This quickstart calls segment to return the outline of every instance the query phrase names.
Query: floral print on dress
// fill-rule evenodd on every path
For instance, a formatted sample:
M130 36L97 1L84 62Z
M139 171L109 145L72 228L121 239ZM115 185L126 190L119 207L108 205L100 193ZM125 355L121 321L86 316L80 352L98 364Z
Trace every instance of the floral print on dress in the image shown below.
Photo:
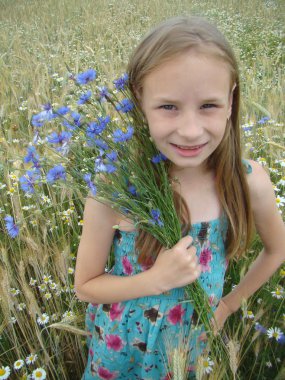
M133 272L133 267L129 260L127 256L124 256L122 260L123 270L124 274L129 275L131 275Z
M204 272L210 272L211 270L210 262L212 261L212 251L209 246L204 246L200 253L199 260L199 262L201 266L201 271Z

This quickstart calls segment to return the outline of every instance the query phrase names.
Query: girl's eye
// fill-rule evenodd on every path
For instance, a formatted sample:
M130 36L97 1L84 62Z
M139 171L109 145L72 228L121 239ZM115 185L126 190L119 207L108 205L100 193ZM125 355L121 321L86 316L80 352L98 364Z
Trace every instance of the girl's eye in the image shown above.
M170 104L165 104L167 105L163 105L159 107L160 109L169 110L174 110L175 108L175 106Z
M218 107L214 104L204 104L200 107L203 109L215 108Z

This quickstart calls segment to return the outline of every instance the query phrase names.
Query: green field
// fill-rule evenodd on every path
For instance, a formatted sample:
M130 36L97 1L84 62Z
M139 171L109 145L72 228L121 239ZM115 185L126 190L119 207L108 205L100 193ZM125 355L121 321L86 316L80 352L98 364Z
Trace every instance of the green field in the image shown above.
M31 198L20 189L19 179L28 168L23 161L28 143L34 138L30 119L46 103L51 102L53 107L60 106L67 95L69 69L74 74L94 67L108 86L124 72L130 52L149 29L162 20L175 15L202 15L214 22L228 38L236 53L240 66L242 96L241 125L243 136L244 155L260 162L266 167L275 186L277 205L281 214L285 216L285 166L283 80L284 66L284 3L280 1L243 0L239 1L145 0L136 1L126 0L58 0L0 0L0 248L0 379L6 378L4 373L11 369L10 379L25 379L37 369L45 369L48 379L79 380L86 362L87 352L84 333L84 316L86 304L77 300L73 288L75 259L82 226L82 212L85 193L76 186L64 187L47 184ZM284 289L285 265L227 322L226 330L232 342L232 361L236 375L228 374L224 379L281 379L285 377L285 324ZM227 274L225 292L238 282L262 247L257 237L243 259L230 264ZM20 235L12 239L7 232L4 218L10 214L20 227ZM219 379L214 370L201 378ZM276 334L270 338L267 331L273 327ZM44 142L39 149L45 152Z

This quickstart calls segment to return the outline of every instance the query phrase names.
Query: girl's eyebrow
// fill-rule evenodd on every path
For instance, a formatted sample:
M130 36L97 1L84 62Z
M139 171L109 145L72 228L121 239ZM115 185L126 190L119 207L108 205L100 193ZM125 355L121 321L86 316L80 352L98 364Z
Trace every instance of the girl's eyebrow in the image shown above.
M157 96L153 98L155 99L153 100L165 103L177 103L178 101L177 99L173 99L163 96L159 97L161 96Z

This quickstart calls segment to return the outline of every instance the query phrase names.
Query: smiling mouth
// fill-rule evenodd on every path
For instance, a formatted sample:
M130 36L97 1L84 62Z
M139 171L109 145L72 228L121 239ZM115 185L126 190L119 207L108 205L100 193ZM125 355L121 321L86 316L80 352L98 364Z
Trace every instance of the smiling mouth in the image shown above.
M196 150L200 148L201 148L207 144L208 143L203 143L205 144L202 144L194 146L187 146L174 144L170 144L180 149L185 150Z

